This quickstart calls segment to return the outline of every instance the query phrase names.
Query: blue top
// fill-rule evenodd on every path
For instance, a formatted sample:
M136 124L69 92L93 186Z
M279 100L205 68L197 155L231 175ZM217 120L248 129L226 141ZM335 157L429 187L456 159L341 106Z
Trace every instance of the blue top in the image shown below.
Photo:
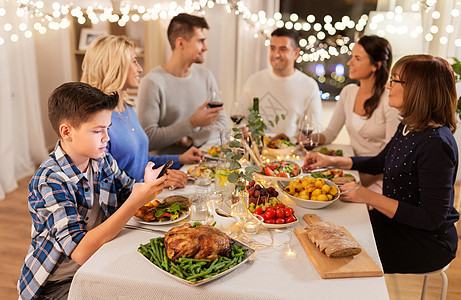
M456 142L449 128L445 126L436 128L430 127L420 132L413 132L403 135L404 124L400 124L394 136L381 153L374 157L353 157L353 169L370 174L383 174L383 195L399 201L397 211L392 219L376 211L371 214L372 219L381 218L380 224L384 224L381 233L386 235L391 228L396 229L393 233L395 242L402 241L402 251L409 250L410 256L415 256L416 250L423 251L426 243L439 245L446 261L456 253L458 239L454 224L459 218L459 214L454 207L454 187L458 165L458 150ZM379 252L381 257L382 252L379 248L379 240L382 235L376 236L375 224L373 224ZM439 264L444 266L445 261Z
M94 201L98 201L104 220L110 216L121 206L131 193L135 181L119 168L116 162L108 152L101 158L96 160L90 159L89 165L93 170L93 201L87 177L77 168L71 159L60 146L58 141L56 148L40 166L31 179L29 186L29 193L28 200L30 213L32 217L32 230L31 235L32 241L22 267L18 284L19 298L24 299L37 299L43 287L59 265L69 256L87 232L86 223L92 210Z
M166 163L169 158L172 158L174 163L171 168L176 169L180 169L179 155L174 155L152 156L148 154L149 142L147 136L141 126L133 107L125 104L126 110L122 112L112 112L111 119L112 123L108 131L110 139L107 148L108 152L115 158L120 168L136 179L137 182L144 182L144 171L148 161L152 161L158 167Z

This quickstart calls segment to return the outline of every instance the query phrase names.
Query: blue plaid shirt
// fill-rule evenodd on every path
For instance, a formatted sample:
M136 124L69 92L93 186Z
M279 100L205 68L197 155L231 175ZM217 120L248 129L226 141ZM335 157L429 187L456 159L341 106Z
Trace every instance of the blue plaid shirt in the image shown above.
M19 297L25 299L36 299L49 278L60 265L66 257L70 257L74 249L87 232L86 227L87 218L92 208L90 189L87 178L76 166L60 146L59 141L54 150L35 173L30 182L28 199L30 212L32 217L31 244L23 264L18 284ZM113 214L124 202L130 194L135 181L119 168L116 162L108 152L100 159L96 160L90 159L90 165L93 169L93 179L94 201L98 201L104 216L104 220Z

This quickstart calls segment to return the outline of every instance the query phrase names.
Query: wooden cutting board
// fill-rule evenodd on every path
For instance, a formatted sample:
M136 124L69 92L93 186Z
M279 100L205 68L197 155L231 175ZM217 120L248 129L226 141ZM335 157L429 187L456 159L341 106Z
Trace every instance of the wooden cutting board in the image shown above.
M303 227L296 227L294 232L303 247L319 273L321 277L325 279L336 278L369 277L379 277L383 276L383 272L380 268L363 249L359 255L341 258L330 258L325 253L321 253L318 247L313 244L308 237ZM304 214L303 219L309 224L321 221L320 220L317 215L313 214ZM355 241L355 240L344 227L340 227L344 232Z

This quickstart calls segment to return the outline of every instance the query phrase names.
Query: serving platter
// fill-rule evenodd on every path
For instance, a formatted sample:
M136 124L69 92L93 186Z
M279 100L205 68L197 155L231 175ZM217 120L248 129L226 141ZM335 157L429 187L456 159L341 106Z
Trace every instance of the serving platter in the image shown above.
M142 253L138 252L145 260L149 262L149 264L171 278L172 278L185 284L192 286L198 286L212 281L222 277L242 266L247 262L253 259L256 253L254 250L247 245L241 242L231 238L231 239L234 244L249 249L244 252L242 262L227 270L208 278L194 282L191 282L187 280L183 279L164 270L153 263L146 257Z

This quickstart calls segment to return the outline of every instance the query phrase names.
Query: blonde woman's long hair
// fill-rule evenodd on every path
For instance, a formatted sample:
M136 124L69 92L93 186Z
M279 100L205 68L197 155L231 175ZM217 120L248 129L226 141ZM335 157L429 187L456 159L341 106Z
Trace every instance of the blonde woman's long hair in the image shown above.
M131 58L130 55L130 50L134 48L134 43L127 36L119 36L109 35L99 37L92 42L89 46L84 57L82 65L82 73L81 82L87 83L94 87L98 88L106 94L110 94L114 92L120 92L123 88L129 71ZM133 105L133 101L125 96L123 101L129 105Z

